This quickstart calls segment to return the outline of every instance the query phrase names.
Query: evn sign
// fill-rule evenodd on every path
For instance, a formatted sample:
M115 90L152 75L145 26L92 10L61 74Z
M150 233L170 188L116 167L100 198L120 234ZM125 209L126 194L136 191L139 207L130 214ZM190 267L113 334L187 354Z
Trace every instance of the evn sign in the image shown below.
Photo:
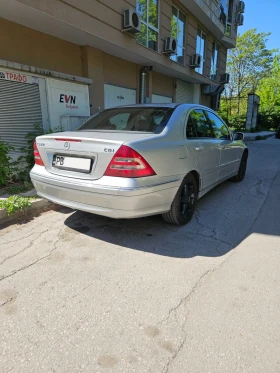
M60 94L60 103L73 104L75 105L76 103L76 96L68 95L64 94Z

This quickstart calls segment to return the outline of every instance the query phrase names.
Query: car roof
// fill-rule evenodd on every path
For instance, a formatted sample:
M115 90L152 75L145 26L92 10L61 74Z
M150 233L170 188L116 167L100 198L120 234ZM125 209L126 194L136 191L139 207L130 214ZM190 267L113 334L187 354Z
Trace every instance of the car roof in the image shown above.
M127 105L112 107L109 109L122 108L145 108L164 107L164 108L168 107L171 108L175 108L179 106L183 106L187 109L194 107L198 107L210 110L212 110L208 107L206 107L198 104L190 103L163 103L159 104L153 103L155 104L139 104Z

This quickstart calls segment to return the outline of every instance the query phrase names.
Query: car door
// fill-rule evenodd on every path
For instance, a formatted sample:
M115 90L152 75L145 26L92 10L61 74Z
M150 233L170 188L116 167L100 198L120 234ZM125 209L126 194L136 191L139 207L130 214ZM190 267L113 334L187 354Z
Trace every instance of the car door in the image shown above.
M219 172L218 179L220 180L225 178L235 173L238 167L238 157L240 146L232 140L229 130L226 125L217 115L212 112L207 110L206 112L209 119L214 132L216 138L219 143L220 149L221 149L220 158Z
M196 108L191 111L188 116L186 130L187 146L192 152L196 158L202 181L202 189L207 189L217 182L218 178L220 155L220 145L218 140L217 142L209 121L203 109Z

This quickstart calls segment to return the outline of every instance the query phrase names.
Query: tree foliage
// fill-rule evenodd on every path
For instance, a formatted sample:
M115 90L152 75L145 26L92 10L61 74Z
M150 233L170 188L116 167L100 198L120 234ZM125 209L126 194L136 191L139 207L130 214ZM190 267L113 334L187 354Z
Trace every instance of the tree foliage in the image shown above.
M277 50L271 50L267 49L267 43L270 33L258 33L256 29L250 29L243 34L238 36L236 48L230 51L228 56L227 71L231 74L230 82L227 86L225 92L225 97L230 101L226 103L232 106L232 101L236 99L236 111L239 115L241 112L241 105L242 97L246 97L249 92L256 92L257 89L260 83L264 78L269 76L273 61L273 56ZM231 111L231 107L227 107L227 109Z
M257 89L257 94L261 97L261 101L262 107L267 108L274 106L280 106L280 55L276 55L273 61L273 64L271 69L269 75L262 79Z

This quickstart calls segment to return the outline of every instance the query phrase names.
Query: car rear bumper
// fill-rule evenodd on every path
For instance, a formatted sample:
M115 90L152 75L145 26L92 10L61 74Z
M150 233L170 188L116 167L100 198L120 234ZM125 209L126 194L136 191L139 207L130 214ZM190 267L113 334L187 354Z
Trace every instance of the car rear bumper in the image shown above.
M38 195L39 195L55 203L74 209L88 212L113 218L135 218L164 213L169 211L172 202L181 183L181 180L170 181L162 184L145 187L133 188L112 187L105 185L87 185L86 187L75 180L71 179L71 183L61 178L57 178L53 175L45 171L43 175L32 170L30 176Z

